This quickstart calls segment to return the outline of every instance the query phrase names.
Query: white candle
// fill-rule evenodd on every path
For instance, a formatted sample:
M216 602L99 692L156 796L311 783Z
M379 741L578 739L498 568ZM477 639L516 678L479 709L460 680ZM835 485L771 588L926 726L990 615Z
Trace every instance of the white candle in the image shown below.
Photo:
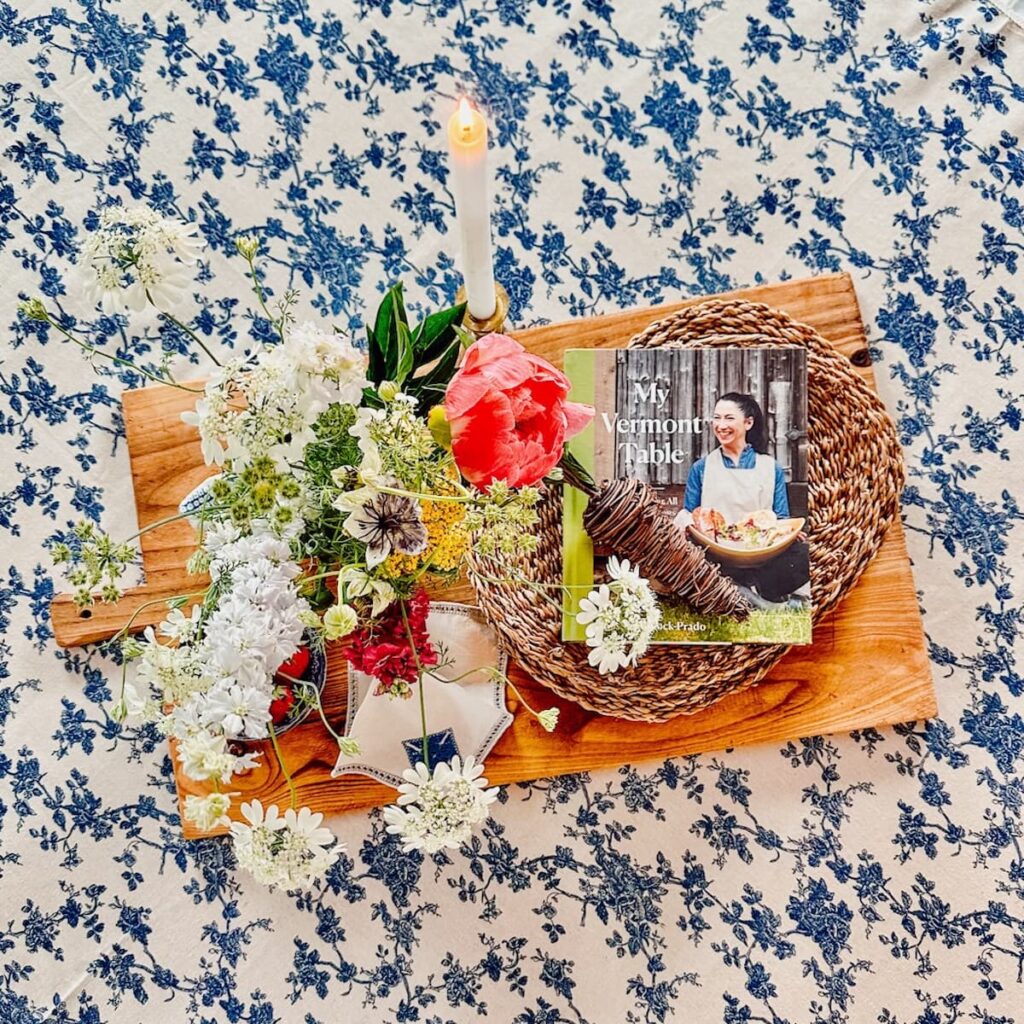
M451 162L451 184L460 239L462 268L469 313L477 319L486 320L494 313L496 306L492 256L487 167L487 125L482 115L463 98L448 122L448 137Z

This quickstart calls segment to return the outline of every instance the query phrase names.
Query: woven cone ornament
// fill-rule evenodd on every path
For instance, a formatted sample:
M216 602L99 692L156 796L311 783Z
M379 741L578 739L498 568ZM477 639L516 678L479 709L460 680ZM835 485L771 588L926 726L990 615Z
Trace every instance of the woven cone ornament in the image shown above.
M606 548L637 566L644 575L657 581L700 613L728 615L741 620L747 618L750 608L732 580L725 576L665 513L656 493L650 486L635 479L619 479L603 482L591 497L583 517L584 527L594 544Z

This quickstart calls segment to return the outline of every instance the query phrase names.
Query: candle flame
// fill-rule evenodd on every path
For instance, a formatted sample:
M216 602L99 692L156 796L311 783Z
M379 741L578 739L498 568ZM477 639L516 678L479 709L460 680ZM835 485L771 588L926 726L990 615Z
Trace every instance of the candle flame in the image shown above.
M473 109L466 97L462 97L459 102L458 109L458 124L460 131L464 134L468 134L471 130L473 126Z

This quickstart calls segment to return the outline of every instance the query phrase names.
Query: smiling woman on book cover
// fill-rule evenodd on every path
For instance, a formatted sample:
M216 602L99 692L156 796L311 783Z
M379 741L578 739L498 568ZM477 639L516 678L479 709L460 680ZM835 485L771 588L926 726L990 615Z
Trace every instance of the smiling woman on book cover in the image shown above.
M790 512L785 473L782 466L768 453L765 416L753 395L730 391L720 397L714 408L712 427L718 446L691 466L687 478L682 519L688 522L702 510L713 510L719 514L722 524L740 524L771 511L777 519L788 519ZM802 537L779 555L755 569L743 569L722 562L722 571L752 591L752 597L774 603L794 599L800 602L809 579L807 543Z
M728 522L738 522L746 516L770 507L778 518L789 518L789 505L784 470L767 451L765 417L758 402L749 394L731 392L722 396L715 405L712 426L718 447L695 463L688 473L684 503L686 510L691 512L702 506L719 510Z

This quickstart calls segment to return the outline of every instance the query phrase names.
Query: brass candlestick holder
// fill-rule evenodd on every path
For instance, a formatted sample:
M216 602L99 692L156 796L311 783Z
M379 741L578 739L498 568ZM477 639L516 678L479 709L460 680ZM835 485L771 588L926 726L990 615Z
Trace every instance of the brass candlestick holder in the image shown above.
M495 297L496 303L494 312L487 319L479 319L473 316L467 308L463 321L464 328L478 338L490 333L500 333L504 331L506 318L509 306L509 299L505 290L499 283L495 282ZM466 302L466 292L464 286L459 286L456 297L456 303Z

